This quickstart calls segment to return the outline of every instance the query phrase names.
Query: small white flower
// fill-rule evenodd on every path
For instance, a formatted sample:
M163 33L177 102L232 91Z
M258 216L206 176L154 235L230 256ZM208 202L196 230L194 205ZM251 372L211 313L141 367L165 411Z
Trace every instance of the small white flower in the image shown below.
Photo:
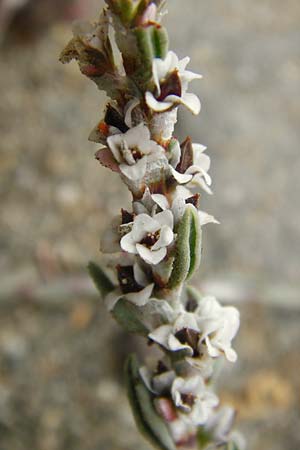
M152 194L151 198L155 203L158 206L164 211L170 209L172 212L174 218L174 222L177 223L181 219L184 214L187 205L186 200L194 195L189 191L181 186L177 186L172 198L169 201L163 194ZM219 224L220 222L215 219L214 216L210 215L202 210L198 210L199 222L201 227L205 225L210 223Z
M163 154L163 149L155 141L150 140L150 131L145 125L140 124L137 126L130 129L125 133L120 134L116 134L107 138L107 143L115 159L119 163L119 167L122 174L129 179L135 181L143 178L146 172L148 155Z
M196 426L205 424L207 421L213 409L218 405L219 401L216 395L208 389L206 387L203 378L198 375L186 379L178 377L174 380L171 391L173 400L176 406L183 413L178 413L184 422L190 423Z
M152 217L146 214L140 214L135 217L134 220L131 231L121 239L121 248L128 253L137 254L148 264L156 265L164 259L167 254L167 247L174 241L174 235L173 231L174 221L171 211L164 211Z
M173 352L181 351L185 351L187 362L201 371L204 377L210 376L212 366L210 357L215 358L225 354L226 358L231 362L235 362L237 358L236 352L231 347L231 342L238 330L239 326L239 313L237 309L233 307L222 307L214 297L203 297L194 312L180 312L174 322L171 324L162 325L149 334L149 338Z
M212 360L208 356L201 348L201 331L198 324L196 314L187 312L181 311L173 321L173 323L162 325L149 334L149 338L170 351L175 352L184 351L186 361L200 372L205 379L212 374Z
M170 392L172 384L176 376L175 372L172 370L168 370L166 366L160 361L159 366L151 369L145 366L141 367L139 371L142 378L145 384L150 391L157 395L165 395Z
M156 112L163 112L169 110L177 105L182 104L188 108L195 115L199 114L201 106L198 98L195 94L187 93L188 85L192 80L202 78L202 76L187 70L185 70L190 60L189 56L181 60L180 61L174 52L169 51L165 59L155 58L153 61L153 66L152 68L154 81L156 88L156 93L146 92L146 102L149 107ZM162 84L168 82L168 77L176 72L180 82L180 92L168 92L165 97L162 98Z
M132 266L133 276L133 281L138 288L131 292L126 290L126 286L125 282L129 282L125 278L121 280L121 286L110 293L105 297L105 303L108 311L112 311L119 300L123 298L128 301L140 307L144 306L150 301L151 297L154 287L154 283L149 283L148 279L138 263L136 263Z
M214 439L218 442L226 442L231 431L235 420L236 412L233 408L227 406L218 410L213 414L210 417L206 424L205 428L209 433L213 435Z
M237 360L237 355L231 346L231 342L236 335L240 324L240 318L239 311L235 308L230 306L222 307L214 297L204 297L200 302L199 306L195 312L198 317L198 323L201 330L201 340L206 343L208 354L214 358L224 354L229 362L234 362Z
M208 193L212 194L210 187L212 183L211 177L208 173L211 164L210 157L204 153L206 147L200 144L192 143L193 157L193 162L191 166L186 169L185 173L181 173L175 170L175 168L178 164L180 159L180 153L178 156L178 151L179 143L176 147L174 144L173 157L173 161L171 161L171 170L174 177L179 184L184 184L191 183L192 186L200 187Z
M197 427L191 424L184 421L180 417L168 423L171 434L175 443L178 448L194 448L196 440L197 431Z

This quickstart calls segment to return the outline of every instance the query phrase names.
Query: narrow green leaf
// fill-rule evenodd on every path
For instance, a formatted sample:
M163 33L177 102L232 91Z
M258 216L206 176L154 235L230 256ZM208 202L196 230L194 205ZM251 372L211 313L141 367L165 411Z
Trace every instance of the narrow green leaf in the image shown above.
M120 9L122 22L125 24L129 24L132 20L134 17L134 12L133 4L131 0L120 0L119 5L120 3Z
M191 207L187 207L185 212L182 218L179 223L177 230L177 234L176 249L175 257L172 274L170 278L168 287L172 289L178 286L184 282L189 272L190 264L191 260L190 253L190 247L189 243L190 235L190 231L192 216Z
M164 59L166 57L168 50L169 41L167 31L164 27L161 27L153 26L151 31L152 43L153 53L156 58L160 58Z
M139 59L140 63L134 76L136 78L140 80L144 83L148 82L152 76L152 62L154 57L153 48L151 40L150 28L137 27L134 31L134 35L136 39L137 46L139 53Z
M101 268L97 264L93 262L89 262L88 266L88 270L90 275L93 280L95 285L100 293L102 297L104 297L108 294L113 290L114 290L114 285Z
M191 215L192 213L191 221L189 241L190 249L190 265L188 274L186 279L190 279L194 273L199 268L201 260L201 255L202 233L198 213L195 208L191 208Z
M196 208L192 205L187 205L186 210L180 222L176 231L177 235L175 257L173 268L168 287L172 289L178 286L188 278L190 278L199 267L201 258L201 229Z
M149 331L142 321L143 317L141 312L141 308L140 308L133 304L123 299L120 299L114 308L112 312L113 316L116 320L124 329L130 333L135 334L141 335L146 337L149 333Z
M146 439L148 439L158 450L176 450L174 443L167 426L161 417L157 413L153 404L153 396L149 391L143 382L139 374L139 366L135 355L130 355L125 366L126 380L128 395L137 426Z
M207 445L212 443L213 441L213 437L210 432L206 430L202 427L199 427L198 430L197 435L197 439L199 450L202 449L204 449Z

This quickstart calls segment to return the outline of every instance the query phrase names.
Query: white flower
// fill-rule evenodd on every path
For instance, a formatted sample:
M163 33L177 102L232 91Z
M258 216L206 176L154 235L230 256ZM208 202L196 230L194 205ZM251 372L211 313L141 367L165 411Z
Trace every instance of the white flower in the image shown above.
M188 312L182 311L181 310L173 322L174 323L162 325L149 334L149 338L170 351L175 352L183 351L187 362L198 370L206 378L212 374L212 361L201 347L201 332L197 320L197 314Z
M165 366L163 362L159 360L157 367L149 369L148 367L144 366L140 368L139 372L145 384L150 391L157 395L164 395L170 392L172 384L176 376L175 372L172 370L168 370L167 366Z
M197 428L191 424L185 423L181 418L177 418L179 419L174 420L168 424L171 434L175 443L177 447L182 448L193 448L196 441Z
M219 401L216 395L206 388L203 378L198 375L186 379L179 377L174 380L171 391L173 400L177 408L183 412L179 414L183 421L190 423L196 426L206 423L212 411L212 409L218 405Z
M200 211L199 209L198 213L200 224L201 227L207 224L212 223L216 224L220 224L220 222L219 221L215 219L215 217L203 211Z
M236 352L231 347L231 342L238 330L239 326L239 313L237 309L233 307L222 307L214 297L203 297L194 312L180 312L174 322L171 324L162 325L149 334L149 338L171 351L175 352L180 351L185 351L187 362L202 371L204 377L209 376L212 368L208 357L215 358L225 354L226 358L231 362L235 362L237 358Z
M218 409L214 414L212 414L206 424L205 428L209 433L213 434L214 439L218 442L226 442L233 426L236 414L235 410L228 406Z
M199 114L201 106L198 98L195 94L187 93L188 83L193 80L202 78L202 76L187 70L185 70L190 60L189 56L181 60L180 61L174 52L169 51L165 59L156 58L154 59L152 68L154 81L156 88L156 93L146 92L146 102L149 107L156 112L163 112L168 110L177 105L182 104L188 108L195 115ZM172 82L170 78L172 74L176 75L179 81L179 86L176 84L174 91L172 93ZM166 93L164 96L163 87L167 85L170 84L170 89L166 88Z
M206 343L208 354L214 358L224 354L229 362L234 362L237 360L237 355L231 346L231 342L236 335L240 324L240 318L239 311L235 308L230 306L222 307L214 297L204 297L200 302L198 307L195 312L198 317L198 323L201 330L201 340Z
M186 189L178 185L172 197L168 200L164 195L160 194L152 194L151 198L155 203L158 206L164 211L170 209L172 212L174 218L174 222L177 223L181 219L184 214L187 204L186 200L193 197L192 193ZM198 210L199 222L201 227L207 224L212 223L219 224L220 222L216 220L213 216L201 210Z
M115 159L119 163L119 167L122 174L129 179L134 180L138 180L143 178L146 172L148 155L158 154L162 154L163 150L156 142L150 139L150 131L144 124L140 124L137 126L130 129L125 133L120 134L116 134L107 138L107 143Z
M110 293L105 297L105 303L108 310L112 311L119 300L122 298L140 307L146 305L150 300L154 287L154 283L149 283L147 278L145 274L138 263L135 263L132 267L132 273L130 273L128 277L124 275L120 277L120 288L116 289ZM134 289L130 292L130 286L134 284ZM127 285L129 285L129 287L127 290Z
M174 224L173 216L171 211L164 211L152 217L146 214L140 214L135 217L134 220L131 231L122 238L120 243L123 250L129 253L138 254L146 263L155 265L162 261L167 254L167 247L173 242L174 238L173 228Z
M192 145L193 161L192 165L183 173L178 172L175 168L178 164L180 160L180 149L179 145L174 145L173 150L173 156L171 162L171 170L174 177L179 184L185 184L190 183L194 186L200 187L208 193L212 194L210 187L212 183L211 177L208 173L211 164L210 157L204 153L206 147L200 144L193 143Z

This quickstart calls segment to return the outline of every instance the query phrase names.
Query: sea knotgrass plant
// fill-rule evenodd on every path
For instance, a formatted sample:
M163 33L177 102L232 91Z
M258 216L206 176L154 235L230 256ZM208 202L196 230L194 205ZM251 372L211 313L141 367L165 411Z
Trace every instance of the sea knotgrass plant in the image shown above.
M193 143L189 136L181 144L173 135L179 106L183 106L196 116L200 111L200 101L196 95L188 91L190 82L202 77L187 69L189 58L179 59L176 54L168 49L168 35L161 23L165 10L165 0L106 0L106 7L96 23L79 23L74 26L74 36L63 51L60 58L63 64L77 59L82 73L95 82L99 89L105 91L109 98L104 117L93 130L89 139L102 145L95 157L101 164L119 175L132 194L131 208L123 208L104 235L101 244L102 253L109 254L106 272L93 262L89 266L89 271L104 300L106 306L113 316L126 331L145 337L149 344L148 352L141 366L135 355L130 355L125 366L129 398L137 424L142 432L155 447L162 450L174 450L178 448L219 448L237 450L242 448L241 438L231 430L235 414L231 408L220 407L218 398L213 391L214 376L222 358L235 363L237 356L231 345L239 327L239 313L234 307L222 306L214 297L205 296L187 284L200 265L201 253L202 227L209 223L218 223L214 218L200 209L200 190L211 195L210 159L203 145Z

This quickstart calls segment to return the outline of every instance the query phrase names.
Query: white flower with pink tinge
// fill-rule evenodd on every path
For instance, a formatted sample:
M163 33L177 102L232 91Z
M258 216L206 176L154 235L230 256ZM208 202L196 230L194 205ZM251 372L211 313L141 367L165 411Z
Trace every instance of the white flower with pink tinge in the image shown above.
M174 223L173 215L171 211L167 210L157 214L152 217L146 214L140 214L135 217L134 220L131 231L122 238L120 244L123 250L129 253L139 255L147 264L156 265L166 257L168 246L172 244L174 240L174 235L173 231Z
M179 417L185 422L197 426L202 425L206 423L213 409L218 405L219 401L217 396L207 388L201 375L197 375L187 378L177 377L173 382L171 390L172 398L176 407L180 410Z
M201 79L202 76L193 72L186 70L186 67L190 61L189 57L179 60L178 56L173 51L169 51L165 59L158 58L154 58L152 67L153 77L156 88L155 95L151 92L146 92L146 102L150 109L156 112L165 112L181 104L188 108L195 115L199 114L201 107L199 99L195 94L187 93L188 83L195 79ZM167 90L165 97L164 95L162 86L168 82L168 77L175 73L178 75L179 84L174 92Z
M137 126L130 129L125 133L115 134L107 138L107 144L119 166L119 168L122 174L129 179L135 181L143 178L146 173L147 165L147 161L150 155L162 155L164 151L161 146L154 141L150 139L150 131L144 124L140 124Z

